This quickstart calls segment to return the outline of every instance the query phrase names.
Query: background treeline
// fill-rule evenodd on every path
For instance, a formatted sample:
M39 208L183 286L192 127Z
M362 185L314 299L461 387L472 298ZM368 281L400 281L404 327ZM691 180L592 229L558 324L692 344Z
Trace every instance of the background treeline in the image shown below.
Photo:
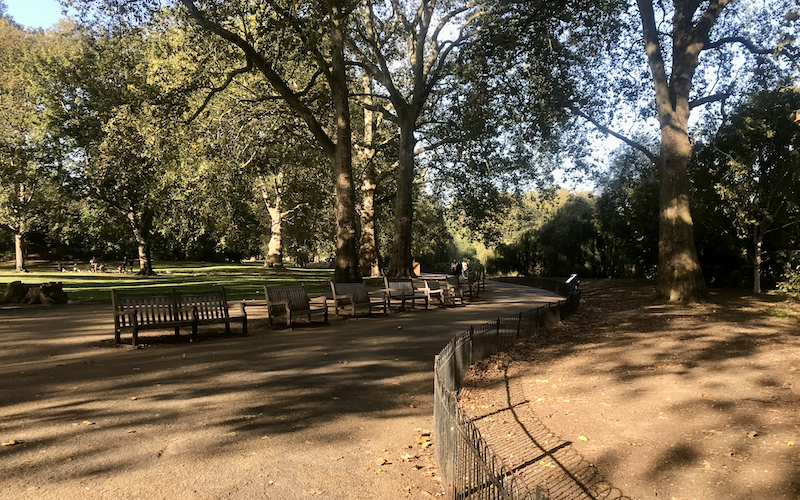
M32 254L53 260L136 258L144 275L153 273L153 261L263 259L265 266L332 262L339 280L358 280L389 268L393 275L408 275L412 256L429 271L447 271L452 260L466 258L494 273L654 278L662 267L681 268L681 255L697 254L707 284L795 289L799 283L798 93L794 39L795 6L777 2L728 11L709 30L699 67L679 61L692 86L672 100L686 104L674 125L679 130L691 107L700 115L678 142L638 123L653 123L667 108L652 109L656 96L643 47L648 34L670 40L699 27L672 23L671 9L682 15L685 4L660 4L658 14L622 1L358 2L179 2L83 0L69 3L76 15L47 30L31 30L13 23L0 0L0 251L21 269ZM595 192L568 192L554 187L552 173L556 169L594 174ZM601 159L593 136L597 131L619 137L626 146ZM691 270L679 273L692 287L666 286L680 301L698 296ZM646 18L676 29L639 33ZM641 133L627 138L611 129L624 126ZM726 3L697 4L720 15ZM678 178L688 160L688 194Z

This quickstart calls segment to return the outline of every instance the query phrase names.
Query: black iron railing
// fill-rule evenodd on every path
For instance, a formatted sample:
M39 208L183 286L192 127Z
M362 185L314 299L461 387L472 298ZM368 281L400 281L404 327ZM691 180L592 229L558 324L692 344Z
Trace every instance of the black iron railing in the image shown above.
M437 447L439 469L450 499L546 500L548 496L545 490L538 486L533 489L511 470L483 439L477 429L459 405L457 394L465 374L471 365L503 350L522 340L538 335L575 311L579 305L580 293L576 283L566 284L557 280L537 278L500 278L496 280L550 290L561 295L564 299L541 307L474 327L454 337L436 357L434 370L435 388L434 411L435 427L434 436Z

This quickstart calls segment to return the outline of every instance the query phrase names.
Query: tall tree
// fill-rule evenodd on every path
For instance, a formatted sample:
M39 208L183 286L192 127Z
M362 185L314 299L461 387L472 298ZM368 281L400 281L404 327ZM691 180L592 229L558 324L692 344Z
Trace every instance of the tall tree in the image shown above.
M358 66L381 88L374 93L374 109L396 125L399 131L397 186L395 201L395 224L390 275L411 277L413 262L412 256L413 188L415 173L415 156L419 139L416 135L420 125L420 120L433 93L437 91L443 79L449 75L449 67L452 57L470 36L468 26L480 12L477 2L468 1L362 0L356 21L356 36L348 39L351 51L355 54Z
M737 77L753 68L736 63L736 57L751 55L764 64L764 56L781 53L794 57L796 49L786 44L792 40L781 36L779 18L790 8L779 1L756 5L739 2L734 7L729 0L654 2L650 0L637 0L640 34L623 35L617 39L616 56L628 58L627 67L604 73L600 79L606 82L613 76L622 74L634 83L621 93L634 102L645 94L635 92L646 79L636 69L635 59L630 61L632 43L638 38L646 56L652 101L660 132L660 149L656 152L611 129L579 105L575 106L576 113L593 122L605 133L609 133L642 152L658 166L660 181L658 294L669 301L688 302L705 300L705 284L695 248L692 219L689 201L689 181L687 168L692 152L689 128L691 111L699 106L726 100L736 89Z
M23 61L33 44L33 36L5 17L0 17L0 67L4 68L0 81L0 224L9 228L14 233L15 271L24 272L25 240L37 208L36 196L43 181L37 153L36 122L38 114L23 67Z
M274 90L305 123L314 138L331 161L337 204L337 244L334 279L338 281L355 282L362 280L358 267L355 197L352 169L351 123L348 82L345 64L345 43L348 12L346 2L331 0L300 5L296 2L271 2L263 8L253 8L248 2L197 2L181 0L191 17L198 25L239 48L246 62L245 69L256 68ZM324 115L323 107L307 101L308 89L315 85L318 76L322 76L327 84L333 116L333 133L329 133L321 120ZM301 47L302 64L315 66L316 70L309 82L292 81L292 66L279 58L288 53L286 45ZM234 24L228 21L241 16L243 23ZM252 22L255 29L249 29Z
M710 172L719 207L734 222L731 230L749 252L753 268L753 293L761 293L762 265L765 253L765 241L771 234L797 229L800 221L800 129L795 118L800 107L800 94L788 85L776 90L759 92L734 110L728 122L706 142L700 142L696 159L699 168Z
M345 64L345 43L349 3L341 0L307 1L274 1L255 3L244 1L202 1L182 0L177 3L186 10L177 12L179 23L185 14L200 29L217 37L236 49L241 64L210 92L209 99L226 88L240 76L252 72L258 74L273 92L261 99L281 99L304 124L329 160L336 199L337 240L334 279L338 281L359 281L357 227L352 165L351 123L347 71ZM64 2L73 5L80 4L84 18L89 22L99 16L117 25L136 25L160 15L161 3L155 0L138 1L83 0L79 2Z
M176 177L167 173L175 165L177 149L174 142L177 132L175 112L183 108L181 96L167 90L147 78L150 70L147 45L155 34L146 35L140 30L122 31L89 30L63 25L59 31L51 33L46 46L39 54L37 64L39 93L51 134L57 136L67 153L63 159L87 196L118 211L128 222L136 243L140 266L139 274L153 275L151 242L155 219L167 202L170 183Z

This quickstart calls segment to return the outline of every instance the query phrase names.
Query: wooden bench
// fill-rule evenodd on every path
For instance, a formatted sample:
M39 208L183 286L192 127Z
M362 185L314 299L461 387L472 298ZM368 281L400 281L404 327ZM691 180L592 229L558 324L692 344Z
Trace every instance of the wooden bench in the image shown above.
M416 300L424 300L426 309L428 308L429 303L428 296L422 291L415 289L412 279L408 278L391 278L384 276L384 281L385 287L384 291L386 295L387 304L390 308L392 299L400 299L402 308L405 309L405 305L406 301L411 301L412 308L416 309Z
M264 286L270 325L272 324L274 318L285 314L287 326L291 326L293 317L300 316L307 316L310 323L312 314L324 313L324 322L328 323L328 313L327 298L323 296L311 299L303 285L295 285L293 286ZM321 299L321 304L314 304L313 301Z
M218 290L202 292L179 292L174 290L145 292L122 292L112 289L112 303L114 311L115 343L119 343L123 332L131 331L132 337L132 346L137 345L139 332L145 330L156 330L174 328L175 335L179 336L181 327L192 327L192 335L196 335L199 325L225 324L225 332L230 333L230 323L238 322L242 324L242 333L247 334L247 319L244 303L239 304L241 311L239 315L231 316L224 288L220 287Z
M426 280L426 286L431 289L432 293L438 291L443 305L447 305L449 304L454 306L458 304L463 305L463 296L457 293L454 287L446 280Z
M425 294L427 298L427 304L431 304L434 298L437 300L440 307L445 307L445 290L441 288L441 286L438 280L418 280L414 279L412 282L415 289L420 292Z
M463 301L467 297L472 300L478 297L478 288L475 283L467 278L459 277L449 278L447 281L453 295L459 298Z
M350 315L355 317L357 308L366 308L371 314L374 307L382 309L383 314L387 314L387 301L383 292L376 294L372 294L368 292L364 283L338 283L330 282L334 301L336 316L340 315L340 308L350 310Z

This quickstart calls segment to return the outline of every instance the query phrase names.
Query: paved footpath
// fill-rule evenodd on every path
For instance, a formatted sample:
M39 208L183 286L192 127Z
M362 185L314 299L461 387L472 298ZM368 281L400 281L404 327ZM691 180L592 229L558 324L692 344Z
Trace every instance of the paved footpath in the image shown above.
M432 360L452 336L472 326L535 307L558 298L551 292L489 281L481 299L463 307L395 313L308 326L266 328L263 308L249 308L250 335L193 342L154 342L138 350L111 346L113 324L110 306L93 304L0 311L0 442L19 444L0 447L0 498L10 499L372 499L431 498L443 493L435 465L435 446L424 448L417 443L420 430L432 429Z

